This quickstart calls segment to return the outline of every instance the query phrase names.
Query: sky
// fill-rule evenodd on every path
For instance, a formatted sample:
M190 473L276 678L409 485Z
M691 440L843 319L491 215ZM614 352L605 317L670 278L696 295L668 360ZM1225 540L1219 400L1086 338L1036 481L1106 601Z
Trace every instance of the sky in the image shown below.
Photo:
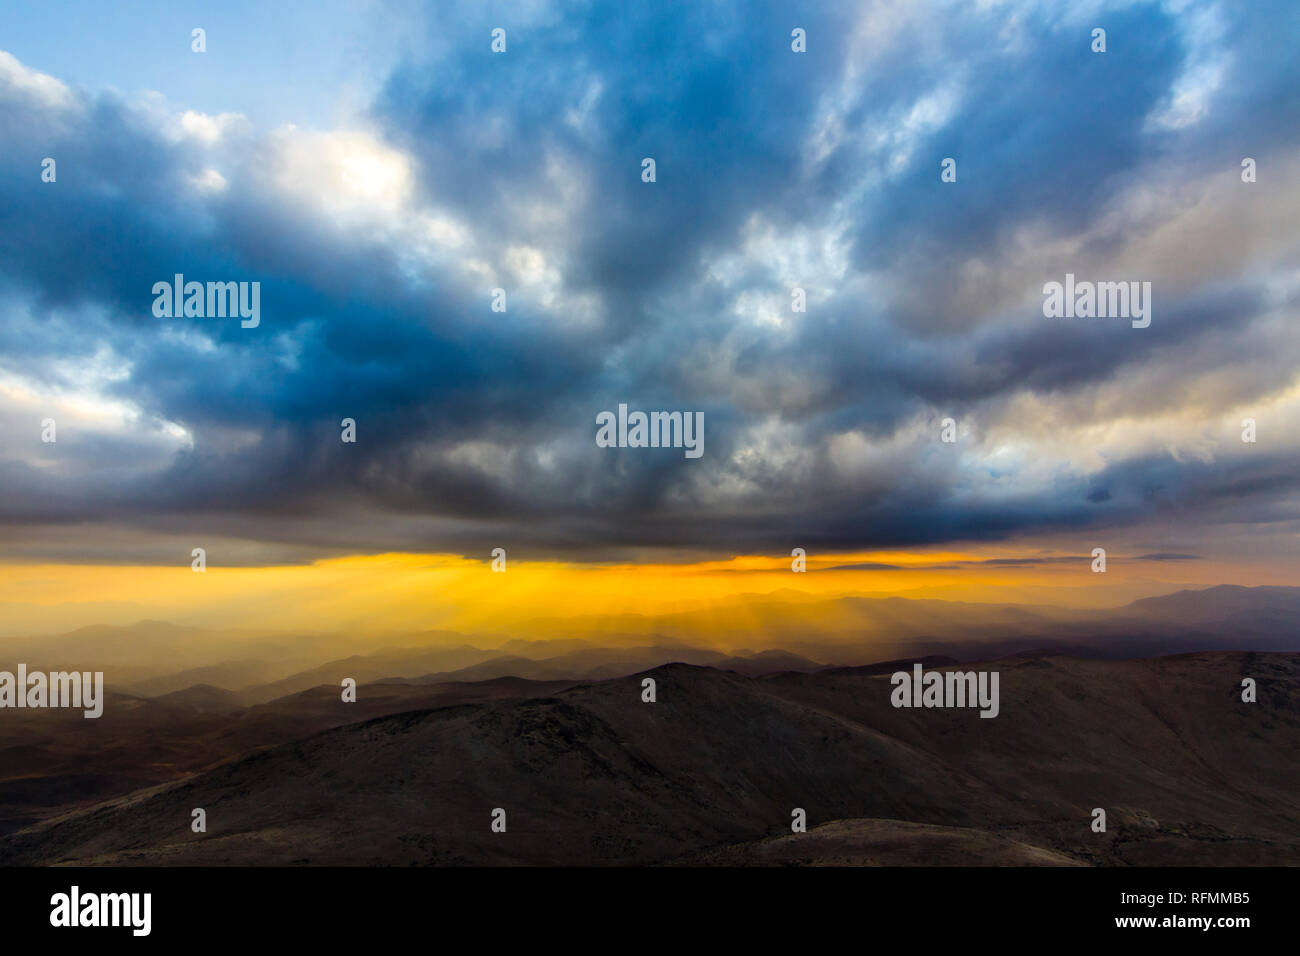
M1291 2L1041 3L431 3L328 0L318 3L9 3L0 8L0 512L0 632L35 632L148 617L213 622L485 626L538 613L674 606L770 589L1110 605L1187 586L1300 583L1300 334L1299 6ZM619 408L703 413L704 454L691 459L679 448L600 447L596 416ZM1044 283L1080 280L1150 282L1151 323L1044 315ZM259 282L261 320L155 315L153 285L179 274L191 281ZM1114 561L1103 578L1088 567L1098 546ZM806 549L810 574L791 574L792 549ZM490 571L494 547L510 556L505 576ZM194 547L206 549L208 572L190 570Z

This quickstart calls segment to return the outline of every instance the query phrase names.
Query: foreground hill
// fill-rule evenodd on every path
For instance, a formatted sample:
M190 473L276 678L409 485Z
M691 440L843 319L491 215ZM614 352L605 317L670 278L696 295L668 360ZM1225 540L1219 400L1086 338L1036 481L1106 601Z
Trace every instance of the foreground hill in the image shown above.
M887 820L865 819L834 821L811 829L805 834L789 834L703 853L690 862L700 865L751 866L925 866L940 862L946 866L1085 866L1079 859L1007 836L976 829Z
M186 781L149 789L0 839L0 861L21 864L76 862L104 864L575 864L711 862L1262 863L1300 862L1300 655L1223 653L1121 662L1062 658L1003 661L983 666L1001 672L1001 715L989 721L973 710L902 710L889 705L889 676L866 669L755 678L689 665L669 665L637 676L581 685L544 697L489 701L404 713L342 727L233 760ZM795 807L806 809L811 833L785 837ZM1240 702L1241 677L1258 680L1259 703ZM1092 808L1107 808L1108 832L1090 832ZM191 809L207 810L207 833L190 832ZM657 680L658 702L641 702L643 676ZM506 809L507 833L490 831L491 812Z
M319 686L253 707L243 707L235 693L203 684L150 699L108 691L103 717L87 721L77 710L5 710L0 721L0 835L78 808L148 787L173 782L240 755L374 717L459 703L539 696L571 686L572 682L536 682L504 677L493 681L413 685L387 682L360 686L356 703L342 704L338 684Z

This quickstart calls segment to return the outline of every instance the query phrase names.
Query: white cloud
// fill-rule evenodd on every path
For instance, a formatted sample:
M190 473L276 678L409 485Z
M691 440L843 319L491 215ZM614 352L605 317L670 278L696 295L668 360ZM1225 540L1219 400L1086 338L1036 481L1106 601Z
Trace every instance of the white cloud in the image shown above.
M67 109L75 104L76 100L70 88L55 78L26 67L10 53L0 50L0 92L8 91L15 93L39 106L54 109Z

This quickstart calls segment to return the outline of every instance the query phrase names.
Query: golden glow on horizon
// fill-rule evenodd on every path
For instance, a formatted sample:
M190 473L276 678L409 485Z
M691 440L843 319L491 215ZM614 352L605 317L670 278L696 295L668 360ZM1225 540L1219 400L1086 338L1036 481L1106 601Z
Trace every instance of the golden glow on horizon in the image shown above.
M1184 587L1205 587L1243 577L1241 568L1208 561L1165 562L1129 561L1112 554L1107 576L1091 574L1087 558L1038 564L989 564L996 559L1021 561L1044 557L1041 551L885 551L807 557L807 573L792 573L790 556L751 555L689 563L584 564L509 560L506 573L492 573L489 562L452 555L390 554L323 559L307 566L227 567L212 564L200 575L188 567L43 564L0 564L0 601L5 635L51 633L93 624L123 624L149 618L207 627L328 632L354 631L375 636L435 629L515 636L561 637L657 631L647 619L678 615L694 633L723 640L746 631L755 615L746 606L778 592L780 601L795 604L849 596L926 598L952 601L1053 604L1075 607L1106 607ZM1253 568L1238 584L1294 583L1279 572ZM821 606L802 613L822 614Z

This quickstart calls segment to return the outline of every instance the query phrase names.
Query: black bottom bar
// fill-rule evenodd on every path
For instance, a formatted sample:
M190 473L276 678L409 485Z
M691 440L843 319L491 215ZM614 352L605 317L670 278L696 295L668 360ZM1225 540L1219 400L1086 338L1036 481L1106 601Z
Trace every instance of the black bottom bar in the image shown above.
M1018 941L1107 937L1151 941L1204 939L1230 945L1256 932L1295 932L1294 901L1300 870L1279 868L1060 869L689 869L106 869L82 868L0 869L0 909L5 939L119 939L133 944L277 940L330 944L353 940L375 946L396 931L461 949L476 943L497 948L504 940L618 946L642 941L672 946L707 938L754 939L770 946L787 938L806 946L832 932L865 942L866 930L896 929L919 941ZM88 895L150 893L148 936L135 936L132 927L53 927L54 895L70 896L73 885L83 906Z

